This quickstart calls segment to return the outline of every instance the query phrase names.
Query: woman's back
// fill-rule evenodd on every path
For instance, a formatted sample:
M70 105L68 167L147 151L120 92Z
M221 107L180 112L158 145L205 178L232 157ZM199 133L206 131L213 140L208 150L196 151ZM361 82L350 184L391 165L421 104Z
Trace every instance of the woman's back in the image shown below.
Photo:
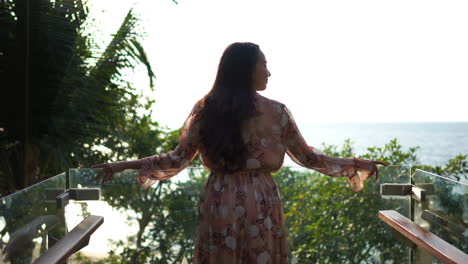
M283 217L283 212L278 189L270 173L277 170L282 166L286 149L284 145L287 114L284 105L256 94L256 114L242 124L242 137L247 150L244 168L226 174L217 170L217 163L212 161L204 155L203 146L199 145L200 154L204 163L212 172L201 194L198 209L197 235L195 248L194 263L261 263L287 264L286 230Z
M284 130L288 120L288 115L283 104L257 94L256 97L256 114L251 118L245 121L242 127L242 137L247 150L247 156L245 162L245 167L240 170L245 171L258 171L273 172L278 170L281 166L283 162L286 149L284 141L285 137ZM201 158L205 166L213 170L217 170L217 163L210 160L204 153L203 146L199 146Z

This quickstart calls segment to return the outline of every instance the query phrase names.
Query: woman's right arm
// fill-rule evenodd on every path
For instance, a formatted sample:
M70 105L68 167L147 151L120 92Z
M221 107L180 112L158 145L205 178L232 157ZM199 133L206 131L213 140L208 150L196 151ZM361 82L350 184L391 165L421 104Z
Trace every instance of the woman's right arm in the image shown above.
M104 163L91 166L91 168L99 168L103 169L96 175L96 180L100 180L98 179L102 177L102 183L104 183L111 179L114 173L117 173L123 171L127 169L135 169L139 170L141 168L141 164L142 164L141 160L133 160L131 161L127 161L108 163Z
M177 174L188 166L198 153L198 126L197 115L199 107L197 103L188 117L185 122L182 129L179 144L174 150L166 154L158 156L156 155L136 160L94 165L93 168L103 168L97 175L96 180L102 177L102 183L104 183L112 178L113 174L128 169L135 169L140 170L137 179L138 183L145 189L152 185L155 181L168 179Z

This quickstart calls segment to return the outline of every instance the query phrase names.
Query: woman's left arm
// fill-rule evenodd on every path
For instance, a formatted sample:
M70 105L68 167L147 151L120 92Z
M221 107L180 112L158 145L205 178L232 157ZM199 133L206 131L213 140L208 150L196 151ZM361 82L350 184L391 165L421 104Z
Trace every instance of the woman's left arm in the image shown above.
M287 153L293 161L300 165L317 171L323 174L333 177L346 177L352 189L356 192L362 190L364 180L374 175L376 180L378 179L378 169L376 165L388 165L382 162L355 158L342 158L330 156L321 153L313 147L307 145L307 144L300 132L289 110L284 106L283 120L285 125L283 129L283 133L284 143L287 149Z

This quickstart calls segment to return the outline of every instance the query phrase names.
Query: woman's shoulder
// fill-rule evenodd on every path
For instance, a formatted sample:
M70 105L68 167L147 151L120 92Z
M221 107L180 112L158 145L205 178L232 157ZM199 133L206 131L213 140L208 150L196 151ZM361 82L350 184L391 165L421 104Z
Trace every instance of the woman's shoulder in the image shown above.
M191 114L192 115L196 115L200 114L200 113L204 106L204 98L200 98L202 99L197 100L192 109Z
M286 109L286 105L276 100L268 98L257 93L259 102L264 105L267 106L276 112L281 113Z

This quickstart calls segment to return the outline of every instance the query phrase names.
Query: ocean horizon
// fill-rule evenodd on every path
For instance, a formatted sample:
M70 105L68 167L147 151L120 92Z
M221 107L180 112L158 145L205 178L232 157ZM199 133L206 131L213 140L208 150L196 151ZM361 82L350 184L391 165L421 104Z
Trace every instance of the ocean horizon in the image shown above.
M416 152L418 159L418 164L437 166L444 165L451 159L460 154L468 155L468 122L362 122L351 122L331 123L298 124L300 130L303 136L309 145L320 149L323 143L340 147L343 145L346 139L350 139L355 153L359 155L366 153L368 147L383 147L391 141L396 138L403 148L403 150L407 150L412 147L420 147ZM284 165L294 165L287 161Z

